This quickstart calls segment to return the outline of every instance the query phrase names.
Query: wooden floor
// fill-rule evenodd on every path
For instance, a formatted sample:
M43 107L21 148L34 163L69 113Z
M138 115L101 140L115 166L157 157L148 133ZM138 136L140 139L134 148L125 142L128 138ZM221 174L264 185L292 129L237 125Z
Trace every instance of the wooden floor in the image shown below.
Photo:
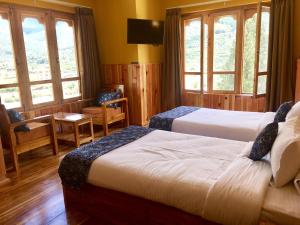
M51 148L45 148L25 153L19 156L20 165L22 174L17 179L14 172L8 174L11 178L11 182L0 187L0 224L18 224L47 225L63 225L68 224L72 225L83 224L100 224L80 212L70 212L66 213L63 197L61 182L57 170L58 170L59 162L65 154L72 150L74 148L68 146L60 145L60 151L57 156L53 156Z

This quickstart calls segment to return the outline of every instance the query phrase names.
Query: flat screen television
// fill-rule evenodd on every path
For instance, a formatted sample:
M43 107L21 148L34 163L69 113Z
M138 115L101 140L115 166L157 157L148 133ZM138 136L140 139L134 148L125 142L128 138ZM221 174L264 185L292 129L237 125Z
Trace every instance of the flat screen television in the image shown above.
M135 19L128 19L127 24L127 43L130 44L149 44L158 45L163 43L164 26L164 22L162 21L153 20Z

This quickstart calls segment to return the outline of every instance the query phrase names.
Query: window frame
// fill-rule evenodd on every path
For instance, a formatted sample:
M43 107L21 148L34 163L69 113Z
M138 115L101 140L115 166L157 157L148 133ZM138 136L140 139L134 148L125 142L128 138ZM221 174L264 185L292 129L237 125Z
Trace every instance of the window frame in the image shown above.
M200 71L198 72L193 72L185 71L185 43L184 38L182 38L181 44L182 48L182 53L183 51L182 58L182 68L183 80L182 78L183 84L183 90L185 90L191 92L203 92L203 73L204 75L203 68L203 59L204 35L204 18L203 16L189 15L191 16L186 16L184 20L181 21L181 27L184 29L181 29L181 33L182 37L186 37L185 36L185 28L184 30L185 25L185 21L190 20L194 20L199 19L201 23L200 36ZM196 75L196 76L200 75L200 91L196 90L185 89L185 75Z
M201 54L202 64L201 68L202 75L201 90L187 90L184 83L185 77L186 72L182 69L182 75L183 84L182 89L183 93L187 93L192 92L197 93L220 94L232 94L249 96L250 95L256 97L265 96L265 94L257 94L257 84L258 76L267 75L268 77L268 71L264 72L255 72L255 71L259 69L255 63L254 74L253 93L243 93L242 88L243 65L244 45L244 41L245 23L246 19L245 12L248 10L256 10L259 16L257 17L262 17L258 10L259 5L266 7L270 7L270 3L265 2L263 3L258 3L241 6L233 7L222 9L218 9L185 14L181 16L182 22L181 20L182 38L181 37L182 48L181 52L182 58L182 68L184 67L184 28L184 21L193 18L202 18L202 32L201 36L203 37L201 40L202 44ZM235 74L235 80L234 91L224 90L213 90L213 74L223 74L224 71L218 72L220 71L214 72L213 69L214 34L214 17L219 16L225 15L234 14L235 12L237 19L237 27L236 38L235 71L226 71L225 74ZM207 91L204 91L203 86L204 80L203 56L204 56L203 52L204 34L203 32L205 23L208 25L208 39L207 62ZM256 43L256 47L255 54L259 54L260 46L257 46L257 40ZM257 34L259 30L256 30L256 38L261 36ZM258 59L254 60L258 62ZM230 72L236 72L234 73L228 73ZM257 25L258 27L258 20Z
M20 110L22 107L22 98L20 82L18 82L22 79L19 76L20 73L18 71L19 68L18 65L19 64L17 55L18 55L16 51L18 47L15 44L15 40L14 42L15 37L14 33L12 20L13 17L11 11L8 7L4 7L0 5L0 17L7 20L9 24L9 26L11 38L12 49L14 61L15 66L16 76L17 83L5 84L0 84L0 89L12 88L16 87L19 91L20 107L15 108L15 109Z
M77 32L77 25L74 13L69 13L24 6L19 6L11 4L0 3L0 14L8 15L8 19L10 26L15 64L18 84L8 84L0 85L0 88L15 87L19 87L20 103L20 107L13 109L20 111L27 111L55 104L61 104L82 99L82 92L81 73L79 60L77 39L78 37ZM23 31L22 20L27 17L31 17L41 19L42 17L45 30L46 40L48 53L48 57L51 79L36 81L30 81L29 76L29 71L27 61ZM78 76L70 78L61 79L56 32L55 24L57 20L72 22L73 23L75 56ZM53 94L53 101L35 104L33 102L31 90L31 86L37 84L52 84ZM62 89L62 81L72 81L75 80L79 82L79 97L64 99Z

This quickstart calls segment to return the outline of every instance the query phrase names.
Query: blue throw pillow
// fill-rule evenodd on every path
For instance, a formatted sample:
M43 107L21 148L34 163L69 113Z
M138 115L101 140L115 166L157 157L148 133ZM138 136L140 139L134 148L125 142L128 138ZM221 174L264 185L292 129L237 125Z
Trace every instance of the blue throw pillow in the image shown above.
M113 92L105 92L99 93L97 99L96 98L96 103L98 106L102 106L104 102L110 101L113 100L120 98L121 98L122 94L122 92L118 90L119 91ZM113 103L106 106L112 108L116 108L120 105L117 103Z
M277 111L275 116L274 121L275 122L279 123L280 122L285 122L286 118L286 116L293 106L294 105L292 101L288 101L290 102L285 102L280 105Z
M13 123L19 122L24 120L20 113L14 110L10 109L11 110L7 110L7 113L12 124ZM21 125L15 128L15 131L20 132L25 132L30 131L29 126L28 128L27 124L23 124L25 125Z
M274 122L269 124L259 133L259 134L256 138L256 139L253 145L250 153L249 158L255 161L260 160L271 151L274 141L275 141L278 134L278 123Z

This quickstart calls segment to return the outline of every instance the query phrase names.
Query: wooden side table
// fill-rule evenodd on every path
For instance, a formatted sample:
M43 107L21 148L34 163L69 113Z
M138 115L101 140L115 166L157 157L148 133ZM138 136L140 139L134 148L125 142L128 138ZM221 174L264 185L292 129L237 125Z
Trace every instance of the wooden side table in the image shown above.
M6 170L3 151L2 147L1 138L0 136L0 185L4 184L8 182L9 182L9 180L6 176Z
M83 114L71 113L60 112L54 114L54 118L56 123L61 126L61 131L59 135L58 136L58 141L64 142L71 143L77 147L84 143L91 142L89 141L94 141L94 137L93 124L91 116ZM89 133L80 133L80 126L88 124L89 126ZM73 128L73 133L63 131L63 125L72 126Z

